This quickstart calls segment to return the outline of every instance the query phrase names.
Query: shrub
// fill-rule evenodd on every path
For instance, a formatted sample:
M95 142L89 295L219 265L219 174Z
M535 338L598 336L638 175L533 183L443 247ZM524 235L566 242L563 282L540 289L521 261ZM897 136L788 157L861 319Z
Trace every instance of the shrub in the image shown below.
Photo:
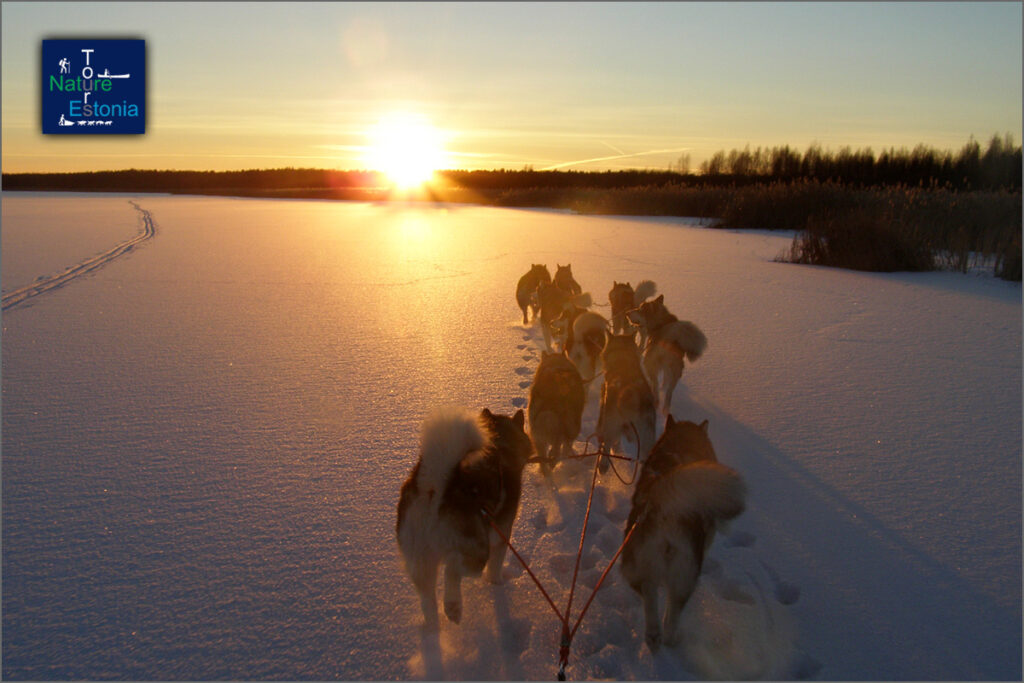
M995 268L995 274L1002 279L1006 280L1022 282L1022 245L1020 232L1018 232L1012 240L1007 242L1003 250L997 257Z
M805 230L795 236L787 260L791 262L879 272L931 270L935 268L935 260L931 249L918 231L865 211L854 211L848 213L809 217Z

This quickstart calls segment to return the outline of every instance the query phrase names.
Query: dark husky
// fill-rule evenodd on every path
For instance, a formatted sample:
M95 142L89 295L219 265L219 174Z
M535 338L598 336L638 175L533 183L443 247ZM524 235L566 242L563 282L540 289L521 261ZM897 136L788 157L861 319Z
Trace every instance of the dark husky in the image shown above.
M690 321L681 321L664 306L664 296L660 295L656 299L645 302L637 309L629 314L631 319L647 331L649 335L643 358L644 368L657 396L663 389L662 412L670 413L672 396L684 368L684 358L692 362L698 359L706 349L707 339L701 330Z
M625 334L632 331L630 322L627 317L627 313L638 306L656 293L656 286L654 282L649 280L643 280L638 283L635 291L629 282L623 283L613 281L613 286L609 293L609 302L611 306L612 324L612 331L616 334ZM646 337L641 336L641 346L643 346Z
M741 514L745 505L746 487L740 475L730 468L719 464L707 433L708 423L676 422L668 415L664 432L644 465L632 499L632 507L626 526L627 531L636 521L636 528L623 550L621 572L628 583L642 598L645 623L645 640L653 653L663 642L671 647L677 640L676 630L681 612L696 586L706 551L712 543L718 524ZM658 591L661 586L665 586L666 600L663 625L659 624Z
M538 290L541 326L546 349L552 349L551 341L554 335L552 327L552 323L563 315L566 310L573 307L571 294L551 283L541 285Z
M572 446L581 429L581 422L585 401L584 385L576 366L563 354L543 352L530 391L528 413L531 436L544 473L549 474L559 458L573 454Z
M655 406L653 394L641 368L640 354L633 335L610 335L602 353L604 372L597 432L603 451L608 454L617 447L623 434L637 445L637 458L644 459L654 443L655 431ZM601 457L600 470L605 471L608 465L608 458Z
M582 288L574 279L571 269L571 263L564 266L556 264L557 268L553 283L562 290L572 295L578 295L582 293Z
M517 303L523 312L523 325L529 324L527 309L532 309L534 319L536 319L540 306L538 295L538 289L542 285L551 283L551 277L546 265L538 264L532 264L531 270L522 276L517 283L516 296Z
M419 595L426 628L438 629L438 616L435 590L439 564L445 563L444 592L445 615L457 624L462 615L461 580L462 576L479 576L487 565L487 580L498 584L507 545L490 526L482 510L488 511L508 539L518 510L522 471L534 448L524 430L525 415L521 409L512 417L495 415L485 408L478 416L457 407L435 411L423 423L419 459L402 487L398 506L396 532L405 567Z

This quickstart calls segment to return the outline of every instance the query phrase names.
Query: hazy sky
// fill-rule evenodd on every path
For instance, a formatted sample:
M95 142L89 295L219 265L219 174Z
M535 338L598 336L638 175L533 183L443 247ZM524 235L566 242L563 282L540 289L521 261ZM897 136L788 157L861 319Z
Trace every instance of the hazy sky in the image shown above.
M1022 127L1022 6L1020 2L823 3L420 3L2 3L2 164L4 172L120 168L229 169L284 166L359 168L366 131L383 115L398 110L423 114L445 133L453 167L468 168L664 168L687 150L694 166L718 149L788 144L801 149L816 141L827 147L911 147L918 143L958 150L973 133L984 144L993 133L1010 133L1020 142ZM77 36L140 37L147 41L149 112L145 136L43 136L39 119L41 39Z

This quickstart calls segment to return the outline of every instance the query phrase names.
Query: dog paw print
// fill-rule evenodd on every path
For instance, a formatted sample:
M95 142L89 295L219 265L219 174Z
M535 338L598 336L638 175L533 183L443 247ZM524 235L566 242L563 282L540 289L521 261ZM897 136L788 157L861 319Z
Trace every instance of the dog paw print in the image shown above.
M792 583L782 580L774 568L762 561L759 562L764 569L772 583L772 590L774 598L782 605L791 605L795 603L799 600L801 593L800 587Z

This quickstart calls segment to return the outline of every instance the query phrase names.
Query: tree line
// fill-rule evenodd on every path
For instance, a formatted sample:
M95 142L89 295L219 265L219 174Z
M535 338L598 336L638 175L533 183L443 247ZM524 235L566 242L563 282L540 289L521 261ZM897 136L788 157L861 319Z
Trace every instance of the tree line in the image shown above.
M580 171L574 170L448 170L437 173L438 186L477 191L487 194L509 190L540 189L614 189L681 185L691 187L739 187L765 183L815 181L855 187L939 187L955 191L988 190L1020 191L1022 170L1021 148L1009 135L992 137L985 151L973 137L956 153L919 145L911 149L888 149L876 155L871 149L853 150L847 146L831 152L814 143L802 153L789 146L719 151L700 165L699 174L689 172L689 155L684 155L667 170ZM218 194L237 192L270 195L290 190L316 190L333 191L388 187L388 181L381 173L363 170L288 168L229 171L124 170L75 173L6 173L2 175L3 189L13 190L160 192Z
M1022 162L1021 146L1015 145L1011 133L1002 137L993 135L985 151L973 137L956 153L919 145L911 149L887 149L876 155L870 148L854 150L847 146L836 151L826 150L817 144L810 145L802 154L788 146L750 149L749 145L742 150L718 151L700 165L701 176L705 178L732 177L773 181L814 180L862 187L879 186L935 186L958 190L1021 190Z
M39 190L204 193L214 194L241 189L264 191L295 188L360 188L381 186L384 182L379 173L367 171L343 171L315 169L282 168L278 169L255 169L235 171L194 171L133 169L110 171L61 173L4 173L2 177L4 190Z

